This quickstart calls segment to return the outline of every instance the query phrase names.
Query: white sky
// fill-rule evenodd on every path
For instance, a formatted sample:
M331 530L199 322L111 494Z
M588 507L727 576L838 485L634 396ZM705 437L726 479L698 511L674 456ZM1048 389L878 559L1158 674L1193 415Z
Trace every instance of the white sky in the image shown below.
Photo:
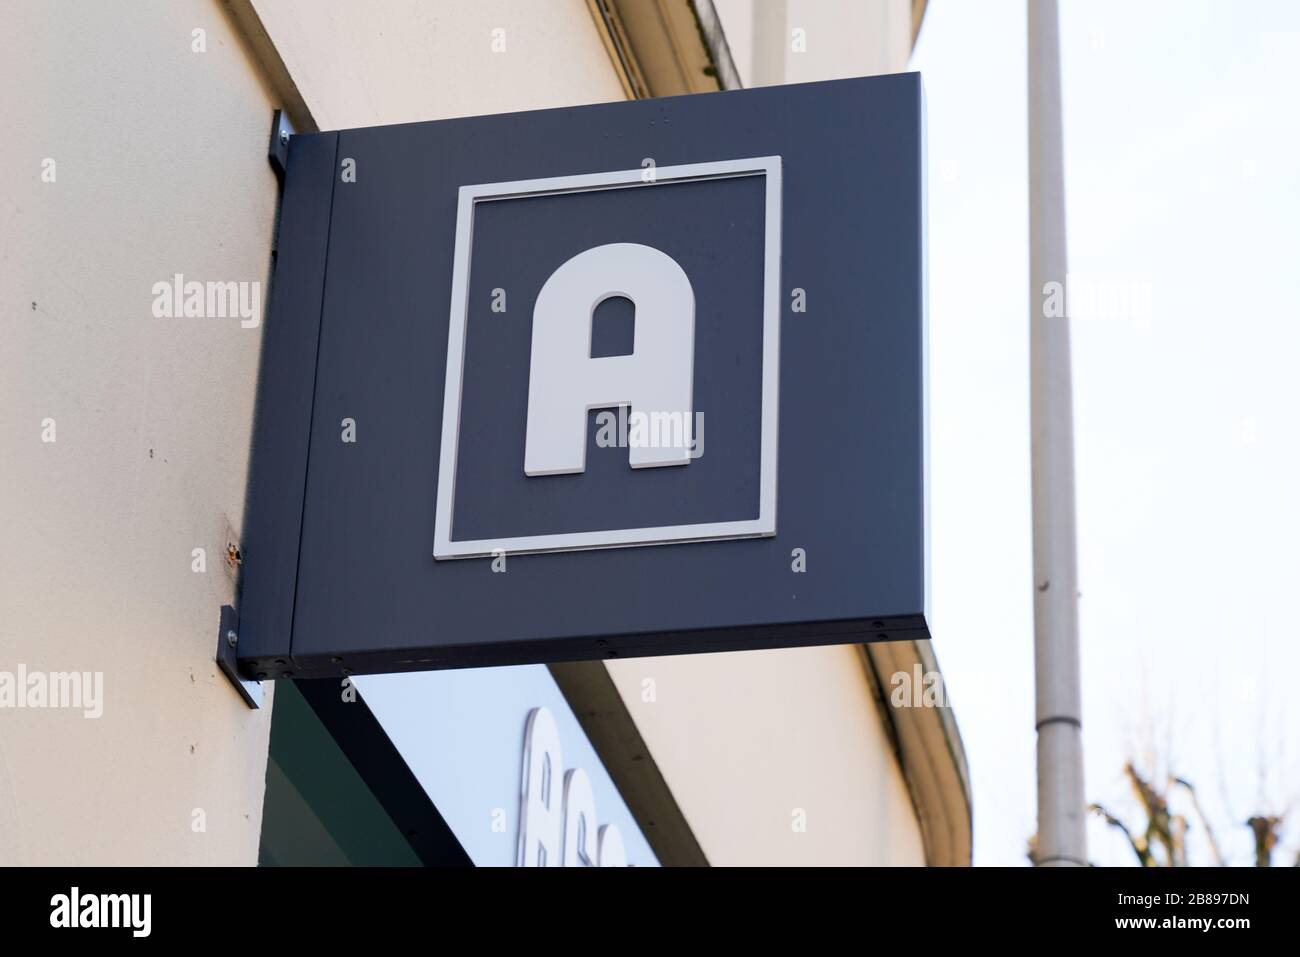
M1300 429L1300 104L1300 3L1061 0L1069 258L1074 277L1151 294L1146 315L1076 317L1073 326L1087 794L1137 825L1142 819L1121 773L1126 758L1156 755L1197 785L1219 839L1237 864L1250 861L1249 814L1294 812L1278 863L1291 864L1300 845L1300 633L1295 614L1300 592ZM934 633L936 646L966 745L974 786L976 864L1020 864L1035 823L1028 429L1028 315L1024 1L931 0L912 65L926 81L929 130ZM1099 864L1124 864L1133 859L1116 832L1090 823L1090 857ZM1210 863L1200 839L1192 843L1193 860Z

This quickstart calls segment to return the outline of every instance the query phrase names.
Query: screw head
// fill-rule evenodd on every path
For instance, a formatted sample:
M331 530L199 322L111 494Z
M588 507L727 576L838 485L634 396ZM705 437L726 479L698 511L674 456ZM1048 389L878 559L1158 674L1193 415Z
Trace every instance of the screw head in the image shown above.
M237 645L238 636L236 631L232 630L227 630L226 639L229 646L233 648Z

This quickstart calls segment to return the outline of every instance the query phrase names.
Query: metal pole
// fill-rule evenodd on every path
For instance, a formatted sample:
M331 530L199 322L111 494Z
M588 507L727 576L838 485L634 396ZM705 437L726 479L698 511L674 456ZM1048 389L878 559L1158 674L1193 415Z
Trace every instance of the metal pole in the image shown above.
M1031 430L1038 815L1035 861L1040 866L1086 866L1078 631L1076 539L1071 362L1068 312L1047 317L1045 308L1046 284L1059 283L1058 292L1067 288L1067 269L1057 1L1028 0L1028 116L1031 313Z

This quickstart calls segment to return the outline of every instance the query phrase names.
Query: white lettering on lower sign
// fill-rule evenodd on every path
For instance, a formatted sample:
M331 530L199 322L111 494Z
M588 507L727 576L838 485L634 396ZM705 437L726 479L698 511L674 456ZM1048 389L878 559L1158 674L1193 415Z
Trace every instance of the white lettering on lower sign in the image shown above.
M546 866L582 866L627 867L626 855L620 831L612 824L597 828L594 794L588 775L579 767L564 773L558 727L551 712L545 706L531 710L527 720L523 762L518 865L527 867Z

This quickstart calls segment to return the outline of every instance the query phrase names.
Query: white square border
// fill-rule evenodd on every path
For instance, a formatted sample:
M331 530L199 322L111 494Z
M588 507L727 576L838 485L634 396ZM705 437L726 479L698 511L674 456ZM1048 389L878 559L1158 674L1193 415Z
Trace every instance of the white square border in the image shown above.
M776 528L776 490L780 348L781 156L770 156L656 168L653 182L644 182L646 168L465 186L459 189L457 216L433 556L437 560L492 556L497 549L507 554L539 553L775 536ZM457 465L474 207L475 203L542 195L623 188L646 188L687 181L756 175L765 175L765 211L759 515L756 519L643 528L602 530L460 541L450 539Z

